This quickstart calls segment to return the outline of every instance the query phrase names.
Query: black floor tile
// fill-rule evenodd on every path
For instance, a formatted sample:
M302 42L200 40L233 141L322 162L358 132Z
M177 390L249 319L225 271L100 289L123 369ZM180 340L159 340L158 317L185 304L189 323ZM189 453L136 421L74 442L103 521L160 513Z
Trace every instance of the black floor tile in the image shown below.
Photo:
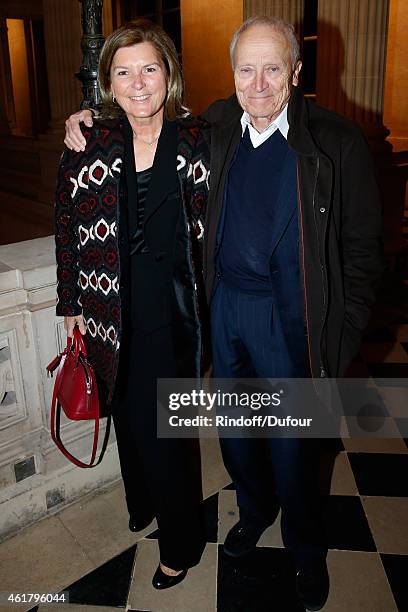
M374 364L367 364L367 367L371 376L375 379L376 383L379 384L379 379L396 378L404 378L408 380L408 363L378 363Z
M408 480L406 476L408 472L408 455L401 454L369 453L348 453L348 455L355 478L359 493L362 495L377 496L408 496Z
M126 607L131 580L132 575L132 571L137 545L135 545L125 551L83 577L63 590L68 592L70 604L95 605L101 605L115 607Z
M336 549L343 550L375 552L376 548L360 498L357 496L346 496L336 495L322 498L323 513L328 545L329 549Z
M235 486L234 482L231 482L231 483L225 486L224 489L225 490L235 490Z
M156 529L155 531L145 536L146 539L158 539L159 529Z
M404 611L408 610L408 591L407 587L408 567L408 556L388 554L381 554L381 559L384 566L391 589L399 611Z
M295 583L295 569L291 558L284 549L274 548L258 548L253 552L241 559L235 560L225 555L220 545L219 550L218 573L217 612L270 612L274 611L285 612L303 612L304 608L297 599Z

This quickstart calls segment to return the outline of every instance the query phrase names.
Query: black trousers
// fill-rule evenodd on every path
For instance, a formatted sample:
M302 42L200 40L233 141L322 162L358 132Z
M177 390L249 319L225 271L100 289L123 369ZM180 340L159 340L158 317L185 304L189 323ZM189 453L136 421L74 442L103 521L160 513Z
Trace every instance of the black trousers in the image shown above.
M326 556L327 550L321 513L318 483L319 465L319 452L318 441L313 439L275 438L255 439L249 438L224 438L220 441L224 463L236 487L240 518L243 523L254 522L262 526L270 524L277 498L282 510L281 528L283 541L287 549L291 551L298 569L320 561ZM245 294L229 288L221 281L213 298L211 312L213 360L213 376L219 378L244 378L305 377L305 366L293 362L285 348L284 338L272 296L260 296ZM301 359L304 352L300 346L298 353Z
M156 396L157 377L176 377L177 372L173 348L171 325L149 333L139 333L131 331L127 343L122 344L117 389L115 395L113 414L121 468L129 513L146 522L156 516L159 528L160 560L168 567L179 570L196 565L200 560L205 544L205 537L202 510L201 468L198 440L157 438Z

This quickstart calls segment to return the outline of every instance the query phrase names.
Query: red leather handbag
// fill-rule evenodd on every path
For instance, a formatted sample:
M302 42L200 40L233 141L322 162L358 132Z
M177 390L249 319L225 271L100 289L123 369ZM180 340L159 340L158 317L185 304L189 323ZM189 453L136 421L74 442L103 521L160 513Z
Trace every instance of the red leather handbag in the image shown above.
M74 327L73 339L68 338L67 345L63 352L59 355L47 366L47 370L50 375L58 367L53 393L51 411L51 436L57 446L66 457L77 466L83 468L94 467L100 463L106 450L110 431L111 415L108 416L104 439L99 457L96 461L99 433L100 405L95 373L87 358L86 348L83 337L79 329ZM89 463L84 462L77 458L68 451L61 440L60 433L61 407L69 420L94 420L95 424L92 451Z

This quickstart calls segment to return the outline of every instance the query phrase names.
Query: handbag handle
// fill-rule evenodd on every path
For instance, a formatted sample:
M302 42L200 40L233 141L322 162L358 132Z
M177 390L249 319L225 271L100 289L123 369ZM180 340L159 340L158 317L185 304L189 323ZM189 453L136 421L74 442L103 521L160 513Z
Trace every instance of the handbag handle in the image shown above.
M68 350L73 348L75 357L77 360L81 352L83 356L86 360L87 356L86 346L81 333L78 327L79 326L75 326L73 332L73 338L68 337L67 342L67 346Z

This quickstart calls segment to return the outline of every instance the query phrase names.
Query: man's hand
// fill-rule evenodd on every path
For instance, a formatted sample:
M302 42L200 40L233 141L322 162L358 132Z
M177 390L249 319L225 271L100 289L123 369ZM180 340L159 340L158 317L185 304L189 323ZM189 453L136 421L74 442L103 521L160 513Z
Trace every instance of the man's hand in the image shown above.
M68 316L64 317L64 327L68 337L73 338L73 331L76 324L78 324L78 328L83 336L86 332L86 328L83 317L82 315L79 315L70 317Z
M83 121L87 127L92 127L93 123L93 115L90 109L85 109L70 116L65 123L66 129L66 133L64 141L65 144L68 148L77 152L85 150L86 142L79 125Z

